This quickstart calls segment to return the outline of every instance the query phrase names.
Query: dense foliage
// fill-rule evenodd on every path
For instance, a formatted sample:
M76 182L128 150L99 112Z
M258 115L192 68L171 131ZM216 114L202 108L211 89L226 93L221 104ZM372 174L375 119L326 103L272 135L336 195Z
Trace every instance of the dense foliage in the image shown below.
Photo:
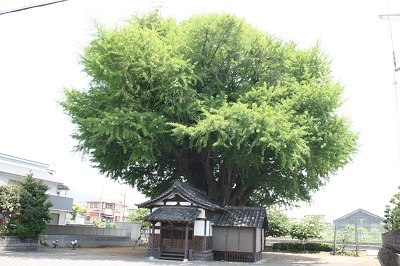
M333 251L333 245L329 243L321 243L317 242L307 243L304 244L299 242L285 242L281 243L275 243L271 245L272 250L277 250L284 251L288 250L295 251L310 251L314 252L319 251L329 252Z
M141 228L143 229L147 229L150 228L150 223L148 222L143 221L143 217L149 215L150 211L149 209L144 208L140 208L138 209L137 209L130 211L128 216L127 219L128 221L135 222L141 222L142 224Z
M274 209L269 209L267 213L268 222L267 229L265 232L265 236L278 237L287 236L290 234L290 230L292 225L292 219L287 216L286 214L281 211Z
M112 222L113 223L107 222L103 222L93 221L93 226L97 228L116 228L116 223Z
M0 187L0 235L8 235L8 221L12 219L19 214L21 206L19 201L20 199L20 188L16 185L4 185Z
M385 206L385 212L384 210L385 216L384 214L385 220L383 221L384 225L384 229L388 231L393 230L399 229L400 227L400 191L391 197L390 204L389 204Z
M81 60L86 74L91 78L88 89L65 89L65 99L61 104L76 126L73 137L79 141L77 150L89 155L94 166L112 179L120 179L137 188L147 196L154 197L167 189L174 180L181 179L206 192L221 205L270 205L276 203L285 204L300 200L310 200L311 194L324 185L331 175L348 163L356 148L356 134L351 131L348 119L337 114L337 110L341 105L342 86L333 80L329 67L329 61L317 45L308 49L299 49L293 42L284 42L253 27L243 20L228 14L198 15L180 23L172 19L164 19L153 13L132 19L118 27L110 29L99 26L97 34L85 49Z
M9 198L4 202L1 205L0 213L6 217L6 218L3 224L3 234L17 236L21 238L36 238L44 231L51 218L49 209L52 205L48 200L48 195L44 193L49 189L42 181L35 180L32 174L29 174L21 180L18 185L6 185L0 187L0 199L3 200L3 196L8 194Z
M326 226L324 222L322 220L322 216L320 215L308 215L310 216L306 216L299 221L293 223L291 228L290 235L293 239L297 239L302 241L305 242L309 239L314 238L322 238L321 233L325 230Z
M84 216L86 213L86 208L82 206L75 204L74 205L73 203L72 210L68 212L72 217L71 220L75 220L78 215Z

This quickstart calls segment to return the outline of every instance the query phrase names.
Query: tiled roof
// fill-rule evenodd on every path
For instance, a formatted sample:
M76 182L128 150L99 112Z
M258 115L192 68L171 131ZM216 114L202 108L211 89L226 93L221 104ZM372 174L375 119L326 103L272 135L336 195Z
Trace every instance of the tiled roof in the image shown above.
M200 214L200 210L194 207L187 207L167 206L164 206L160 207L150 214L142 218L145 220L152 221L158 221L179 222L189 222L194 221L199 214Z
M205 192L195 188L186 183L179 181L175 181L173 185L167 190L155 199L136 205L140 208L144 208L152 206L155 203L163 200L167 198L173 194L179 194L183 198L192 203L197 204L207 209L214 210L223 210L223 208L218 205L213 201L209 198Z
M249 227L262 228L264 220L266 216L266 212L265 208L261 207L256 207L234 206L229 206L225 207L226 211L214 219L214 225L219 226L245 227Z

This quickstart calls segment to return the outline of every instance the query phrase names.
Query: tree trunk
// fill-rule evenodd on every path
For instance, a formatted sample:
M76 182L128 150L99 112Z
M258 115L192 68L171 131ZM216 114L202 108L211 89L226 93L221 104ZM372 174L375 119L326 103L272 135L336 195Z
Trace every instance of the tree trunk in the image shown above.
M208 196L221 206L233 206L246 205L252 190L249 186L245 186L239 177L239 173L236 169L232 169L231 166L232 165L228 159L221 162L217 165L213 158L211 149L204 149L199 153L190 149L185 149L174 153L174 156L178 164L176 171L176 175L185 177L189 184L199 189L207 192ZM215 171L217 167L218 172Z

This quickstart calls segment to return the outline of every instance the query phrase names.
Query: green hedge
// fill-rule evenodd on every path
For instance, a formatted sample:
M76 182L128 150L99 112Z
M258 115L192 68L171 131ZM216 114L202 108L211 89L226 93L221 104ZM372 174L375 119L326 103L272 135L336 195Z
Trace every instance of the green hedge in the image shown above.
M282 250L280 251L289 250L304 251L304 249L307 251L324 251L328 252L333 251L333 245L328 243L319 243L315 242L305 243L305 247L302 243L294 242L285 242L283 243L274 243L272 246L272 250Z

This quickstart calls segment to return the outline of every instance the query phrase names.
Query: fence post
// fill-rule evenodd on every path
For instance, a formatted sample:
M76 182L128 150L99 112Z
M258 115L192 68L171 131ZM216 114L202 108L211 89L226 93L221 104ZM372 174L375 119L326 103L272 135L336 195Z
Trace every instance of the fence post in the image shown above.
M334 229L334 240L333 251L333 255L336 255L336 238L337 228L335 224Z
M355 237L356 251L356 257L358 257L358 244L359 246L358 241L358 231L357 222L355 225Z

